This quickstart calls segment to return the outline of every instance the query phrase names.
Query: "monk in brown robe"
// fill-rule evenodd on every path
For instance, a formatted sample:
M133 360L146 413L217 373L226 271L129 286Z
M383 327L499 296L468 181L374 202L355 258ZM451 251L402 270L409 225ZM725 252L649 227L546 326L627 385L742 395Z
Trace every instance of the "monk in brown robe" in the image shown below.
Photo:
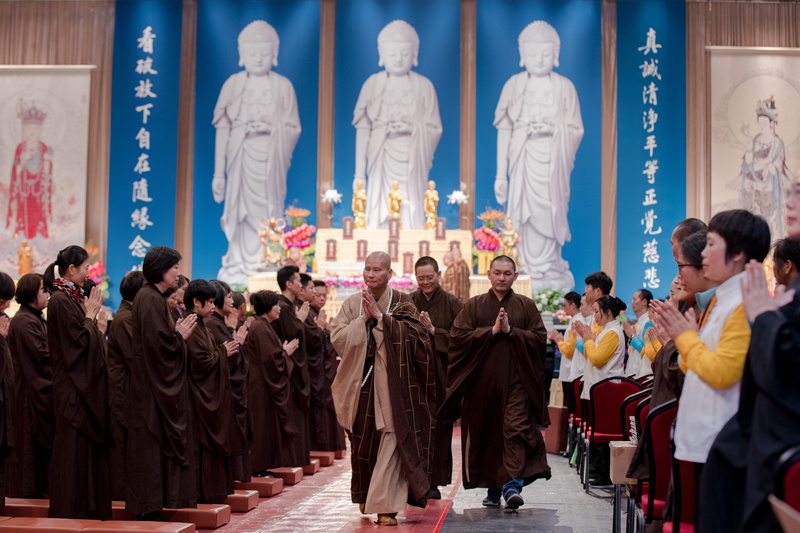
M14 282L8 274L0 271L0 406L0 510L5 509L5 489L3 481L5 477L5 463L14 446L13 419L15 396L14 370L8 343L8 337L10 321L5 311L9 306L14 294Z
M441 399L445 397L447 381L448 352L450 333L454 320L463 307L463 303L455 296L443 290L440 284L441 275L436 260L428 256L423 256L415 263L415 276L419 289L411 293L411 299L420 313L420 321L429 332L436 356L434 360L436 376L437 398ZM452 472L452 441L453 423L439 421L436 427L432 468L431 487L428 498L440 500L441 496L438 486L450 485Z
M143 263L143 272L147 282L136 295L133 306L133 358L131 366L131 381L124 413L128 429L126 473L127 487L126 510L136 514L139 519L159 520L161 508L177 508L196 507L196 485L192 412L187 374L188 364L185 338L190 336L196 325L196 315L192 314L175 322L164 294L169 288L176 288L180 269L181 254L171 248L159 246L149 249Z
M6 497L43 498L49 491L48 483L50 462L55 425L52 390L52 371L50 355L47 344L47 327L42 312L48 306L49 294L44 288L41 274L24 274L17 283L16 299L20 306L10 323L8 341L14 368L14 378L16 391L13 424L15 446L5 466Z
M433 455L434 414L436 407L434 357L428 333L420 322L410 296L387 286L392 274L389 256L382 252L374 252L366 258L363 276L367 289L351 296L345 301L333 324L331 340L342 359L333 387L333 396L339 421L349 432L352 452L352 502L360 504L361 511L366 514L378 513L378 525L397 525L396 513L405 509L408 502L421 507L426 506Z
M294 301L295 313L299 312L304 303L308 302L309 306L308 313L303 323L304 329L305 350L309 375L310 397L310 405L308 422L310 445L312 450L326 450L328 446L328 440L325 409L324 405L325 387L323 342L322 329L317 325L318 311L313 307L314 293L314 283L310 275L300 272L300 282L303 289Z
M489 489L483 506L500 506L501 493L505 499L507 508L515 509L524 503L520 494L523 486L539 478L551 478L543 439L539 426L549 424L544 376L546 331L536 305L530 298L514 293L511 287L518 274L512 259L506 256L499 256L492 261L488 274L492 288L485 294L470 299L454 322L450 339L447 395L439 411L439 418L447 422L462 417L463 482L465 488L485 487Z
M237 353L228 357L229 381L230 381L233 415L229 420L229 468L234 481L249 482L251 478L250 453L251 428L249 423L247 390L248 372L248 358L244 345L240 344ZM238 321L233 304L233 298L230 286L223 281L215 280L211 284L216 288L215 309L211 316L205 323L213 342L218 345L234 340L235 327ZM247 324L243 324L246 333Z
M278 318L282 310L278 303L278 294L272 291L260 291L250 296L256 315L250 326L244 348L250 356L249 366L248 401L250 406L256 406L249 411L252 426L251 466L255 476L266 476L268 469L285 466L294 454L297 431L290 426L291 394L290 376L294 368L292 357L299 345L299 340L281 341L271 324Z
M330 325L324 308L328 298L328 288L324 281L314 280L314 298L311 305L312 311L316 313L315 322L320 331L322 342L321 349L322 353L324 386L322 392L322 402L323 408L318 414L317 422L324 427L326 438L324 447L314 448L323 451L335 451L346 450L345 433L337 419L331 389L338 367L337 354L331 342Z
M56 420L50 476L50 499L49 516L55 518L82 518L101 519L110 518L111 512L109 450L113 443L111 435L105 339L98 329L95 320L102 304L102 296L96 286L85 299L82 288L88 276L88 253L80 246L68 246L59 253L55 262L48 267L43 278L45 287L52 292L48 307L48 344L52 358L54 411L58 414ZM61 279L54 279L57 265Z
M456 296L465 304L470 298L470 282L469 278L472 273L471 269L465 262L459 249L455 249L445 254L444 259L445 264L448 268L445 272L442 284L445 291Z
M133 300L145 281L142 271L131 271L126 274L120 284L120 293L123 299L108 329L108 357L109 391L112 431L116 445L111 451L111 492L113 500L125 500L127 491L125 480L127 429L123 415L124 404L130 384L131 363L133 359L132 345L133 331Z
M310 463L311 440L308 421L311 399L311 391L304 323L308 315L310 306L305 302L295 311L294 302L299 296L303 289L300 279L299 269L293 265L286 265L277 272L277 280L281 293L278 300L282 311L272 325L282 342L298 339L300 345L292 357L294 365L291 375L291 399L292 405L289 411L291 427L298 432L295 441L295 453L284 466L301 467Z
M218 345L214 343L204 323L215 311L216 288L206 280L194 279L187 285L184 296L185 312L197 314L197 324L192 334L186 339L189 356L189 386L192 403L195 438L195 464L198 485L197 500L206 503L215 499L220 499L234 492L234 480L228 465L230 454L229 440L230 421L233 416L233 402L228 374L228 358L238 353L239 339L244 341L247 331L243 329L234 340Z

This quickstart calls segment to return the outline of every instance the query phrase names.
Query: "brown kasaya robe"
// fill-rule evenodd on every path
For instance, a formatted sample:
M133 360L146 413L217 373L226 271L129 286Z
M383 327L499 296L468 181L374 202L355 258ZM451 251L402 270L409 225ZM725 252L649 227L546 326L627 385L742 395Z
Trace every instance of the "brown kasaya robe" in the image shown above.
M165 298L155 285L148 281L136 295L133 306L134 328L130 387L125 405L125 418L128 428L128 451L126 465L127 487L126 510L136 514L146 514L166 508L196 507L196 481L194 459L194 444L191 405L187 376L188 366L186 342L175 330L175 323Z
M290 462L282 466L298 467L310 464L311 443L308 425L308 421L310 406L311 390L304 324L296 317L294 303L284 296L280 294L278 304L281 310L279 318L271 324L281 341L290 341L296 338L300 339L299 347L292 355L294 367L291 373L291 397L292 407L289 411L291 426L298 431L293 457L287 458Z
M248 394L247 390L249 365L247 351L244 345L240 345L237 353L228 359L229 376L233 414L230 418L229 448L230 452L229 467L234 480L238 481L247 482L251 481L250 451L251 431L248 410ZM210 336L215 344L219 345L233 340L233 330L227 326L223 317L215 311L209 319L205 321Z
M429 300L421 290L414 291L411 295L412 300L419 312L426 311L429 315L435 331L432 341L436 357L434 358L436 377L436 384L437 400L442 401L445 396L447 384L448 351L451 328L456 317L463 307L463 303L456 297L438 286ZM434 450L431 482L432 486L450 485L452 473L452 444L453 422L437 421L434 441Z
M126 478L125 474L127 430L123 417L123 408L130 384L130 370L133 357L132 347L133 327L133 303L123 299L108 329L108 357L109 395L111 414L111 425L116 447L111 450L111 492L113 500L124 500L126 496Z
M54 409L57 413L50 476L50 499L49 516L55 518L81 518L104 519L111 516L109 449L113 444L108 403L108 377L106 363L105 340L93 320L86 317L83 307L57 288L52 294L48 306L48 343L52 360Z
M512 477L525 479L525 485L539 478L550 478L551 474L539 425L548 425L547 394L544 384L545 340L546 331L534 301L509 290L500 302L491 289L487 293L470 299L454 322L450 339L447 395L438 413L440 420L453 421L462 416L463 483L465 488L481 487L499 489ZM510 334L493 335L492 330L501 307L505 308L512 330Z
M469 300L470 286L469 276L473 273L464 260L451 265L447 269L442 280L442 288L446 291L460 299L464 304Z
M5 465L8 456L15 445L13 429L13 418L15 398L15 389L13 364L10 354L7 339L0 334L0 379L3 379L0 383L0 475L0 510L5 509L5 489L3 481L5 474ZM1 312L0 317L5 315Z
M293 359L282 349L282 343L273 328L263 315L254 319L250 326L244 346L249 356L248 405L253 407L249 410L252 427L252 440L250 460L253 473L260 473L272 468L286 466L294 454L294 441L297 437L297 430L290 427L291 395L290 376L294 367Z
M336 412L331 389L338 369L338 355L333 346L331 339L331 335L329 330L322 330L322 337L323 341L322 346L324 373L324 399L323 403L324 407L323 415L327 436L327 441L328 447L321 450L323 451L333 451L346 450L346 443L344 430L337 420Z
M224 345L218 345L214 343L205 325L204 319L198 315L197 324L191 336L186 340L189 356L189 386L193 412L193 424L195 432L195 463L198 486L198 500L206 502L222 498L234 492L233 476L228 466L230 422L233 417L232 397L228 375L227 351Z
M409 295L387 287L377 303L383 314L380 320L371 319L365 324L360 307L361 293L354 294L346 300L335 320L332 331L332 341L342 360L332 389L338 420L349 431L353 475L351 489L353 503L366 503L365 513L390 513L402 510L408 502L422 507L426 505L433 451L434 415L436 405L435 372L432 360L434 356L428 335L419 321L417 312Z
M325 402L326 398L325 365L323 349L323 330L318 327L315 321L318 316L318 310L311 306L307 317L304 323L305 333L307 364L309 374L310 394L310 407L308 419L309 434L311 449L324 451L329 449L329 440ZM296 310L302 302L298 299L295 303Z
M15 446L5 465L6 496L13 497L41 498L45 493L49 493L49 472L55 424L51 359L47 344L47 326L41 312L27 305L23 304L11 320L8 341L14 368L14 377L16 393L13 426Z

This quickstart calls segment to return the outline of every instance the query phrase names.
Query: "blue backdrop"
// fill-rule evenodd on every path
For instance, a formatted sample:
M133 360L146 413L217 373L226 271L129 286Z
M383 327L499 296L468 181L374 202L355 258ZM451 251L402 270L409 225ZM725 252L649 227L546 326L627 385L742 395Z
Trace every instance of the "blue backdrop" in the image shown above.
M413 67L414 71L430 79L436 89L443 128L443 134L434 155L433 165L429 177L436 182L440 198L439 216L447 217L447 227L457 229L459 225L458 206L447 204L446 195L459 188L460 48L460 2L452 0L393 0L337 0L336 27L335 108L335 188L343 194L342 203L334 206L334 227L341 227L341 217L351 215L352 184L355 168L355 129L352 125L353 113L360 89L369 76L383 69L378 64L377 36L381 29L392 20L401 19L412 25L420 37L419 66Z
M685 217L686 193L686 91L685 58L686 23L685 6L683 0L652 0L644 1L622 0L617 3L618 123L617 295L629 302L636 289L647 288L658 298L667 297L671 281L677 273L670 246L671 233L676 224ZM653 149L647 148L650 136ZM630 307L627 315L634 316Z
M555 28L561 40L559 64L555 71L571 80L578 93L585 133L576 156L575 166L571 175L571 191L568 219L573 239L563 247L562 255L569 263L579 289L583 289L583 278L589 273L600 269L601 243L601 106L602 102L601 9L599 0L525 2L514 0L482 0L477 4L477 131L475 212L477 216L487 208L498 208L493 190L496 171L497 131L493 124L495 111L503 85L513 75L524 70L519 66L518 35L531 21L544 20Z
M278 65L274 70L291 81L296 92L302 131L295 149L287 178L287 205L295 204L311 211L310 224L315 222L317 184L317 141L319 66L320 0L248 0L228 1L200 0L198 4L197 43L197 75L195 112L193 250L192 277L210 279L216 278L222 259L227 250L227 242L220 226L223 204L214 203L211 187L214 164L215 129L212 124L213 111L222 86L229 76L240 71L237 38L242 29L253 20L265 20L275 28L280 38Z
M116 5L113 65L110 153L107 270L111 278L111 301L106 303L116 308L121 299L117 288L126 271L139 267L147 250L156 245L172 246L174 242L175 221L177 136L180 65L182 2L178 0L119 0Z

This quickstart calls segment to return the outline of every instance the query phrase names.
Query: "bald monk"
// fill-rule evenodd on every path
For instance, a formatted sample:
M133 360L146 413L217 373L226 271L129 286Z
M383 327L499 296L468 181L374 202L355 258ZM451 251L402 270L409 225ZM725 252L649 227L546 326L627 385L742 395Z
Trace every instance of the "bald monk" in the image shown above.
M515 509L524 504L521 494L523 486L539 478L551 478L540 426L549 424L544 384L544 371L546 331L536 305L530 298L515 293L511 288L518 275L514 261L506 256L499 256L492 261L488 274L492 288L485 294L471 298L454 322L450 337L447 394L439 411L439 420L450 422L462 416L462 447L464 488L484 487L489 490L483 506L499 507L501 495L506 499L506 508Z
M339 422L349 432L353 475L351 490L353 503L359 503L362 514L378 513L378 525L397 525L396 513L405 509L407 503L423 507L427 504L433 447L435 400L435 385L434 356L428 333L420 321L410 296L388 287L392 272L389 255L376 251L366 258L363 276L367 288L349 297L344 303L332 326L332 342L342 360L333 384L333 397Z

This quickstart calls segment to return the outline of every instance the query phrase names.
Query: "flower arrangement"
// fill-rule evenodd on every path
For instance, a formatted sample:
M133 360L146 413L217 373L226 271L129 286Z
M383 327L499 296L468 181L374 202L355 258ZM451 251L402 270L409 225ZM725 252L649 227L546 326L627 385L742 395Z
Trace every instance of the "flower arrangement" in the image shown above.
M559 289L545 288L533 293L533 299L539 311L556 312L563 307L564 298L563 300L564 291Z
M89 277L96 285L101 292L104 299L109 299L111 295L109 291L110 276L106 272L106 268L105 263L99 260L99 249L94 246L86 246L85 249L89 255L89 267L88 271Z
M289 219L290 224L292 228L296 228L306 223L306 219L309 215L310 211L302 208L298 208L294 206L291 206L286 209L284 213Z
M482 221L484 228L494 229L500 220L504 220L506 217L505 213L495 209L488 210L488 209L482 213L477 218Z
M328 273L321 278L325 284L332 288L341 288L362 289L367 287L363 280L363 276L358 275L350 276L339 276ZM388 285L395 289L403 291L412 291L418 288L414 278L407 275L401 276L394 276L389 280Z
M554 312L554 316L559 322L559 324L565 324L569 323L570 319L570 318L564 310L562 306L561 308Z
M499 250L500 244L495 231L484 225L483 227L479 228L472 233L475 240L475 248L479 251L490 251L495 252Z
M291 229L285 230L284 239L286 250L296 247L296 248L305 249L311 246L314 242L314 234L317 228L313 225L305 223Z

